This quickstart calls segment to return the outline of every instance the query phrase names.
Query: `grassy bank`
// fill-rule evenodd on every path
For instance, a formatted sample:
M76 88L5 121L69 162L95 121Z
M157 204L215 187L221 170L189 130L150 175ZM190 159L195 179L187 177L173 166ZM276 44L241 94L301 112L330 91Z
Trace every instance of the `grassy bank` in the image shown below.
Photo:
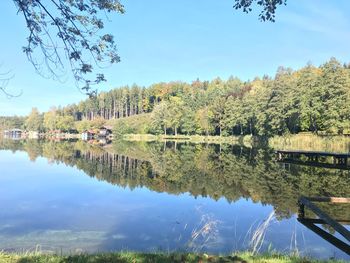
M350 152L350 136L321 136L310 133L300 133L295 135L283 136L277 136L269 139L269 146L275 149L282 150L294 150L315 151L338 152Z
M288 256L276 254L253 255L249 253L240 253L229 256L214 256L203 254L188 254L172 253L168 254L164 253L144 253L122 252L120 253L105 253L89 255L85 254L65 256L52 255L34 254L21 255L13 254L0 253L0 262L2 263L6 262L13 263L48 263L46 262L55 263L86 263L84 262L93 263L111 262L132 263L151 263L196 262L240 262L269 263L301 263L308 262L312 263L331 262L346 262L339 260L316 260L308 258L304 258L295 256Z
M350 152L350 136L321 136L310 133L300 133L300 134L281 136L277 136L268 139L268 146L277 150L293 150L316 151L339 152ZM172 141L183 142L188 141L194 143L211 143L218 144L222 143L233 144L239 144L243 146L249 147L261 145L266 145L266 141L260 138L248 135L244 136L231 136L227 137L223 136L207 136L193 135L189 136L185 135L168 135L136 134L127 134L122 137L127 141Z
M229 137L221 136L212 136L190 135L163 135L141 134L127 134L123 136L123 140L132 141L174 141L183 142L188 141L194 143L213 143L217 144L222 143L236 144L238 143L243 144L247 146L251 146L256 139L253 137L248 135L246 136L227 136Z

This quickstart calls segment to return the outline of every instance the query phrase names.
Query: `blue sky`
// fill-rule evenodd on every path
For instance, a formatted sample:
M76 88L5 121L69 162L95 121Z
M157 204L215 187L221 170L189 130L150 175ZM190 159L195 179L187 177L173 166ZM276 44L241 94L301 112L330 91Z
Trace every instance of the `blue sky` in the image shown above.
M283 65L297 69L310 62L316 65L321 64L333 56L345 63L350 61L350 14L350 1L346 0L288 0L287 5L278 9L275 23L263 23L258 20L258 13L245 14L232 8L233 0L179 0L175 1L143 0L121 0L127 10L124 15L110 15L111 22L107 23L107 29L115 36L122 62L105 70L107 81L98 90L107 90L123 85L130 85L134 83L147 86L155 82L175 80L190 81L196 79L209 80L216 77L227 78L231 75L247 80L265 74L274 75L278 66ZM12 1L1 1L0 5L2 13L0 20L1 39L0 44L0 72L11 71L11 79L6 89L13 93L23 91L21 97L9 99L0 93L0 115L26 115L34 105L41 111L47 111L51 106L65 105L86 98L76 87L69 74L60 82L38 76L20 49L26 42L27 33L23 19L20 14L16 15L16 9Z

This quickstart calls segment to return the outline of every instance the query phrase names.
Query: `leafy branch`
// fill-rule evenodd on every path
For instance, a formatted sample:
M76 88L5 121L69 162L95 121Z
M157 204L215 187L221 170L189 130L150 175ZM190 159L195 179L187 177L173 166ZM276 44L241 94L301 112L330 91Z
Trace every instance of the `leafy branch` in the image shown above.
M117 0L50 0L46 1L38 0L13 0L18 9L18 13L23 14L29 33L27 40L27 45L23 47L23 51L38 73L44 77L58 79L64 74L65 64L63 57L67 60L71 71L78 86L83 82L82 90L87 94L91 96L96 95L96 91L91 87L106 80L103 73L97 73L93 78L92 76L95 66L101 69L109 65L120 62L120 58L117 53L117 49L113 35L106 33L102 33L104 26L104 22L101 18L100 12L111 12L124 13L124 6Z
M259 15L259 19L262 21L268 21L275 22L275 14L276 10L279 5L286 5L287 1L288 0L235 0L234 6L232 6L236 9L242 9L244 13L248 13L252 11L253 10L252 6L255 4L263 8Z

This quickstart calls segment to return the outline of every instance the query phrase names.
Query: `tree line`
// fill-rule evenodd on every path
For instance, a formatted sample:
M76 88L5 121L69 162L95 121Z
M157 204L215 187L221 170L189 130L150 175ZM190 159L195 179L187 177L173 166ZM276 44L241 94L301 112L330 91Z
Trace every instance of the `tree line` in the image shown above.
M209 81L195 81L190 84L180 82L164 83L153 85L147 89L148 93L147 102L148 108L143 112L152 112L149 116L139 120L139 125L144 127L140 129L135 129L135 118L117 122L116 131L124 130L129 133L143 131L154 134L184 134L191 135L195 134L204 135L244 135L269 136L307 132L311 132L319 134L350 134L350 72L349 65L343 64L333 58L318 67L309 64L296 71L289 68L279 67L274 78L267 76L244 82L234 76L225 81L219 78Z
M147 87L135 85L117 88L107 92L101 92L96 96L77 103L63 107L53 108L49 111L41 114L34 108L23 124L27 129L42 130L65 130L76 129L80 130L91 126L96 127L108 121L116 126L115 130L120 130L132 133L136 130L128 128L128 117L138 115L146 117L139 119L139 125L144 126L143 133L159 134L214 135L244 135L269 136L303 132L308 132L334 134L350 134L350 67L333 58L318 67L309 64L298 70L283 67L279 67L274 77L265 76L261 78L257 77L250 81L243 81L235 77L224 80L219 78L209 81L196 80L191 83L181 82L158 83ZM110 120L123 119L123 121L115 122Z

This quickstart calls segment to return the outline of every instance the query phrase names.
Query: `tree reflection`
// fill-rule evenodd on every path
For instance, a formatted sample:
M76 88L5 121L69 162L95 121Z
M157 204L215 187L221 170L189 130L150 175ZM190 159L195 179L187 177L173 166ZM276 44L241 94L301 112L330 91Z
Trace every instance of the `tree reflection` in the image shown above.
M133 189L144 186L153 191L177 194L188 192L195 197L199 196L208 197L217 200L224 197L228 202L233 202L241 198L249 198L254 202L259 202L265 205L272 205L275 210L277 219L287 218L298 211L297 201L300 196L350 196L350 171L293 165L285 167L276 161L272 149L266 148L247 148L239 146L229 145L224 146L201 144L177 143L176 147L171 143L135 143L117 142L110 146L102 147L93 145L80 141L44 141L32 140L20 141L2 140L0 144L0 148L15 151L19 150L27 152L31 160L35 160L39 156L45 157L52 162L61 163L78 168L90 176L117 185ZM342 206L323 206L319 206L333 216L341 218L350 218L350 209L346 209Z

